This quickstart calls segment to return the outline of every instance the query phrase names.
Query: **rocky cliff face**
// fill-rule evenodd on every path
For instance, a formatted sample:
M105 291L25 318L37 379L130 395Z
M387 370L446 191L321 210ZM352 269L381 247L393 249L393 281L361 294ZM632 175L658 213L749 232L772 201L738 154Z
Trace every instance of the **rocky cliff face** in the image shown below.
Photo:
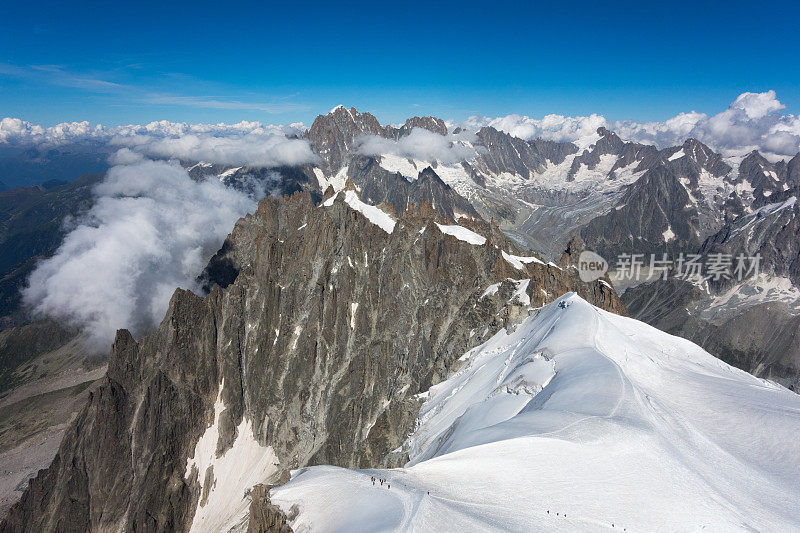
M257 483L275 483L285 469L320 463L355 466L399 464L404 459L395 452L413 425L419 403L415 396L447 376L459 355L526 313L526 309L572 290L598 305L620 313L625 309L612 290L601 283L583 284L575 270L520 257L498 229L476 220L468 228L447 226L431 209L410 209L388 229L371 221L382 214L363 208L351 188L317 206L302 192L285 201L264 199L255 213L240 220L211 265L207 276L211 290L204 299L184 290L176 291L159 330L137 341L126 331L119 331L112 349L107 375L65 436L55 460L31 484L0 529L7 531L122 530L172 530L215 523L227 511L234 522L247 524L248 490ZM235 457L236 468L225 467ZM240 481L240 471L252 476ZM220 500L225 512L216 512Z
M773 275L789 278L796 286L800 286L800 215L800 206L797 201L800 196L800 188L777 192L773 197L774 202L762 206L750 214L738 218L705 241L699 252L704 255L721 253L735 256L742 254L749 256L761 255L760 270ZM718 285L730 285L730 283L721 283Z
M577 151L577 147L570 143L557 143L543 140L527 141L497 130L491 127L484 127L476 133L477 139L475 144L484 148L478 154L473 166L480 172L487 174L513 173L529 179L535 174L541 173L547 168L548 162L559 164L569 155Z
M717 232L727 222L746 212L753 202L750 183L743 178L738 182L732 178L731 168L719 155L695 139L689 139L683 145L660 150L631 143L613 142L607 139L617 137L608 131L595 146L595 152L602 143L606 152L618 154L615 168L623 168L627 165L637 165L636 170L643 172L639 178L628 186L621 198L610 211L590 221L581 231L582 236L590 246L611 257L623 252L654 253L668 251L673 253L696 250L705 238Z
M583 165L590 170L594 170L601 164L602 156L613 156L615 160L610 172L635 164L639 170L644 170L653 164L658 157L658 150L653 146L623 141L619 136L605 128L601 127L597 132L600 137L597 142L572 160L567 176L569 180L573 180Z
M447 220L455 221L461 217L481 218L479 214L471 204L445 183L431 167L424 168L415 180L410 182L400 174L384 170L374 158L361 156L352 158L349 168L353 176L352 180L358 187L363 200L374 205L385 203L392 206L397 213L401 213L411 205L428 204L440 216Z
M374 116L369 113L359 113L353 107L349 110L339 105L328 114L318 116L307 133L312 149L321 156L326 172L335 173L345 165L354 147L355 138L362 134L383 135L387 132Z
M640 285L627 290L622 296L631 316L672 334L691 340L724 361L757 376L776 381L795 391L800 390L800 339L796 336L800 323L800 308L795 301L783 301L778 293L770 296L770 288L745 285L732 289L741 293L742 302L732 301L718 293L710 294L692 283L677 279L667 279ZM762 293L764 297L748 304L747 297Z

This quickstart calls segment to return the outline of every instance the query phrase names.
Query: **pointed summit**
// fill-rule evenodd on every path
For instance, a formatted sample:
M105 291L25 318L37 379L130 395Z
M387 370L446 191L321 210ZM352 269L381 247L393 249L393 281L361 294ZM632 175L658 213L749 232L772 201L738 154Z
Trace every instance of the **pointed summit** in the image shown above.
M312 148L326 164L327 170L333 174L343 166L354 147L356 137L364 134L383 135L385 130L371 113L360 113L354 108L347 109L340 105L334 108L326 115L318 115L307 134Z

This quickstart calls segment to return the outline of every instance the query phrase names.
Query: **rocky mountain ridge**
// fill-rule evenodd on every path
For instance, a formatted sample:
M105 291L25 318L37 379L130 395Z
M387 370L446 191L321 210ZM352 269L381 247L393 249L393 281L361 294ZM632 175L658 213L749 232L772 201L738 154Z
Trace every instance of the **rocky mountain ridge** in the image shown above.
M4 531L98 529L149 530L182 529L210 518L219 500L238 501L249 486L240 487L224 467L225 458L252 450L275 458L272 464L246 464L245 470L263 473L260 483L276 483L284 470L308 464L391 465L403 460L394 453L413 423L418 405L415 395L448 376L460 353L526 314L527 310L573 289L606 310L624 310L610 285L578 281L577 270L518 255L500 230L476 219L451 226L430 207L408 208L400 218L361 202L352 183L337 193L329 189L324 202L316 206L308 193L298 193L285 201L266 198L255 213L240 220L212 264L225 264L230 275L223 280L210 273L210 293L204 299L181 289L175 293L159 330L138 340L120 330L112 348L107 375L67 433L52 466L38 475L0 528ZM233 522L246 519L247 497L242 505L228 505Z

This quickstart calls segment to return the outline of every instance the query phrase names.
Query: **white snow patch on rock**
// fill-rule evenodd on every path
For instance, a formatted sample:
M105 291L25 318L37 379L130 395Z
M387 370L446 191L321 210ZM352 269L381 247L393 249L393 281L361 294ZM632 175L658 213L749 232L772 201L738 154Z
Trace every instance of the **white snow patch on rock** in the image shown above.
M501 284L501 282L499 282L489 286L482 294L480 298L480 299L497 294L498 291Z
M532 256L528 257L524 256L520 256L509 254L502 250L502 256L506 261L519 270L524 270L524 264L535 263L539 264L544 265L545 263L537 258Z
M394 219L389 214L377 207L364 203L355 191L349 190L345 192L345 202L352 208L362 213L369 221L378 226L386 232L390 234L392 233L396 223Z
M228 177L233 175L235 173L243 167L236 167L227 170L223 172L218 176L220 180L221 180Z
M443 225L436 223L441 232L455 237L460 240L473 245L482 245L486 243L486 238L460 225Z
M251 421L245 416L237 428L237 436L232 446L220 456L216 455L219 433L220 414L226 409L222 400L223 379L214 406L214 421L197 442L194 451L193 457L187 459L185 478L189 478L193 470L197 470L201 493L210 490L207 499L202 506L199 501L191 526L191 532L220 531L228 531L244 519L249 509L250 500L244 496L246 491L259 483L265 482L277 472L278 458L270 446L262 446L255 440ZM212 467L213 479L211 489L205 487L207 469Z
M685 156L683 149L680 149L668 158L669 161L672 161L681 158Z

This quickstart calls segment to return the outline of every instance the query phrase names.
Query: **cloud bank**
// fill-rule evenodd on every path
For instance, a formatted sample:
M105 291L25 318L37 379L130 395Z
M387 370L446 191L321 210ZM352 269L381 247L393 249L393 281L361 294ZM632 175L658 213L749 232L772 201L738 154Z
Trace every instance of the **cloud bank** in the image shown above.
M608 126L606 119L599 115L593 114L587 117L568 117L553 114L547 115L541 119L537 119L515 114L492 119L477 117L471 117L466 121L460 124L463 128L474 131L484 126L489 126L513 136L528 140L539 138L561 142L572 142L581 147L589 146L599 138L595 130L602 126Z
M472 140L473 135L465 133L456 135L450 134L444 136L422 128L413 128L409 134L401 137L397 140L371 135L359 137L356 141L356 150L363 155L374 156L385 154L390 154L406 158L430 162L439 161L445 164L453 164L465 160L472 159L475 155L475 150L467 141Z
M603 126L614 131L626 140L656 145L660 148L680 144L689 138L696 138L727 157L740 157L754 150L759 150L767 157L774 160L793 156L800 151L800 116L781 113L786 107L778 100L774 90L761 93L744 93L738 96L726 110L712 116L692 111L679 114L664 121L640 122L625 120L611 122L601 115L570 117L558 115L548 115L540 119L517 115L494 118L471 117L459 125L473 132L483 126L491 126L515 136L529 140L540 137L547 140L574 142L581 147L588 146L597 139L596 128Z
M118 165L110 169L106 179L95 188L96 201L88 214L72 223L72 229L54 256L40 263L31 276L22 296L35 314L57 318L82 327L89 334L92 348L107 350L117 328L129 328L137 335L154 326L163 318L169 300L176 287L198 290L195 280L210 256L217 250L237 219L256 207L256 199L224 185L214 178L195 182L177 162L151 161L127 149L116 155Z
M171 137L158 137L143 135L128 137L119 136L112 139L111 144L125 146L136 152L151 156L178 159L184 161L205 161L230 165L243 165L272 167L286 165L292 166L312 162L317 159L306 139L291 139L281 134L273 133L260 134L250 133L245 135L219 136L189 133L184 135Z
M613 124L612 128L622 136L629 139L664 146L677 144L690 137L698 139L724 155L731 156L742 156L756 149L773 159L794 156L800 149L800 117L790 114L780 114L785 107L777 98L774 90L761 93L742 93L725 111L709 117L701 113L683 113L667 121L641 124L630 121L621 121Z
M100 124L93 125L86 121L80 122L61 123L50 127L45 127L15 118L8 117L0 120L0 143L11 144L42 144L56 146L64 144L92 141L104 142L129 138L134 139L141 136L156 138L179 137L189 135L222 137L265 136L276 135L299 136L306 130L302 123L295 123L288 125L265 125L257 121L244 121L233 124L192 124L163 121L156 121L141 125L130 125L107 127Z
M472 133L484 126L491 126L515 136L528 140L540 137L548 140L573 142L584 148L597 139L596 128L603 126L615 131L624 139L664 147L679 144L693 136L727 157L739 157L756 149L772 160L795 155L800 149L800 117L783 112L785 108L773 90L760 93L742 93L727 108L712 116L693 111L684 112L663 121L641 122L630 120L611 121L598 114L574 117L552 114L539 118L515 115L493 118L474 116L456 124ZM86 142L114 143L151 156L191 159L219 159L219 163L271 165L313 161L313 155L304 140L298 138L306 130L301 123L284 126L245 121L235 124L191 124L160 121L147 124L110 127L82 122L63 123L48 128L15 118L5 118L0 121L0 144L32 144L55 145ZM424 129L415 129L411 134L397 141L374 137L361 140L360 151L366 154L388 153L425 160L436 159L449 162L470 157L463 140L453 136L443 138Z

